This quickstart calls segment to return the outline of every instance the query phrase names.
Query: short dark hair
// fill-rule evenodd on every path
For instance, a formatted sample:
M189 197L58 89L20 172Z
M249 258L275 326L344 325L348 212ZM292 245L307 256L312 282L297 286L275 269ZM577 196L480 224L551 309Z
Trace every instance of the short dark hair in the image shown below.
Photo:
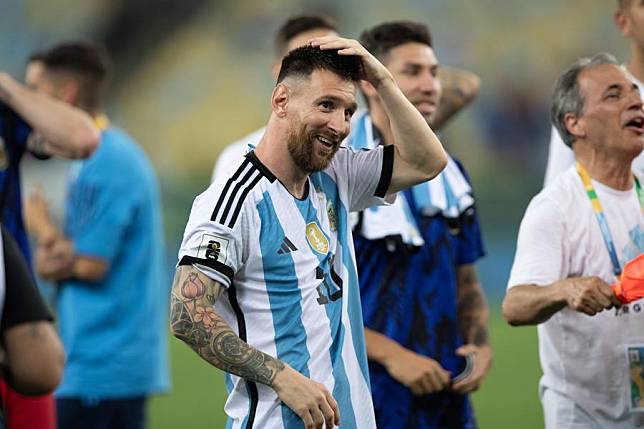
M359 38L362 45L373 55L382 61L391 49L404 44L413 42L423 44L433 48L431 35L427 26L421 23L409 21L394 21L392 22L386 22L375 26L362 32Z
M362 78L364 73L362 63L358 56L350 55L339 55L337 50L323 50L317 47L303 46L293 50L284 57L282 61L279 75L277 79L278 84L288 76L299 76L308 77L316 70L327 70L332 72L346 80L357 82Z
M29 58L29 62L41 62L48 71L69 73L78 79L81 89L79 96L79 104L84 108L91 110L99 108L105 88L111 76L112 68L111 59L103 47L89 42L81 41L76 41L57 44L47 49L32 54Z
M289 18L278 30L275 39L276 54L281 57L286 54L287 45L292 39L302 33L317 29L326 29L337 32L336 24L332 18L322 15L303 15Z
M579 74L585 70L601 65L611 65L618 66L618 62L613 55L606 53L600 53L590 57L585 57L577 60L564 71L558 79L554 88L550 113L551 121L559 133L563 141L570 148L577 138L566 128L565 117L569 112L578 118L583 112L585 103L584 94L582 94L578 79Z

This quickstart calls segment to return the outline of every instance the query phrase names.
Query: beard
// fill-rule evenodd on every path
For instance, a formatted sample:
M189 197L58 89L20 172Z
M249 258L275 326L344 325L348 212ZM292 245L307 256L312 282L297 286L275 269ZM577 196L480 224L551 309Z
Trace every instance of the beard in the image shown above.
M288 134L287 147L289 152L296 165L302 170L308 173L312 173L326 169L330 164L335 154L338 151L340 144L335 145L329 152L321 153L316 153L316 147L317 143L316 133L308 132L301 125L298 129L294 129Z

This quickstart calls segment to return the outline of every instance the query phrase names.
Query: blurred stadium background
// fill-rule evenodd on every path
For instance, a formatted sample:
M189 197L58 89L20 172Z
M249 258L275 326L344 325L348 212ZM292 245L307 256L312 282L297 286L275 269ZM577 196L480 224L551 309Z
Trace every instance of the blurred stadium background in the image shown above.
M0 68L20 78L24 73L25 59L32 51L62 40L81 37L105 43L115 61L117 70L108 101L108 113L114 123L123 127L143 146L155 164L162 184L168 255L168 283L192 200L209 182L212 166L219 152L227 144L262 125L268 116L274 31L287 16L304 13L324 13L336 17L342 34L356 37L363 28L385 20L410 18L430 24L440 62L474 71L482 78L482 92L474 104L446 127L443 137L452 154L460 158L471 172L481 212L488 256L478 265L492 311L492 334L497 356L486 385L473 396L481 428L542 428L541 410L537 398L538 364L535 328L509 329L500 318L499 306L511 264L518 224L529 199L541 188L549 136L548 109L552 84L561 70L579 56L607 50L625 60L627 46L612 23L614 1L601 0L533 1L477 0L321 1L281 0L265 1L169 0L0 0ZM224 426L223 402L225 395L222 373L205 365L182 344L171 340L173 392L150 401L151 428L218 428Z

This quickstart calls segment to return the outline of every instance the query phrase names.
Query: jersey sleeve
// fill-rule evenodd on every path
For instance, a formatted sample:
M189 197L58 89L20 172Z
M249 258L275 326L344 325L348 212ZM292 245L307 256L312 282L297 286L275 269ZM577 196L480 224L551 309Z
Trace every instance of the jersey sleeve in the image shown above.
M480 225L476 206L474 205L462 213L460 217L461 229L457 246L456 265L463 265L472 264L485 255Z
M527 209L520 226L515 257L508 283L508 289L514 286L527 284L546 285L550 284L565 277L564 270L565 262L568 254L566 237L565 214L556 202L546 197L541 193L532 200Z
M2 250L4 255L5 281L5 298L1 326L2 331L20 324L41 321L53 321L52 316L40 294L25 260L17 244L2 225Z
M568 167L574 163L574 155L572 151L563 141L557 129L553 126L551 132L551 137L549 147L549 151L544 183L544 187L550 183L560 174L565 171Z
M394 147L390 146L383 146L370 150L355 150L348 148L341 148L335 156L334 161L334 167L337 178L336 182L339 184L343 182L347 188L349 211L361 211L370 206L386 204L385 198L392 178L393 167Z
M246 220L246 212L242 209L240 219L231 227L210 219L221 195L220 182L216 181L207 190L195 199L185 231L179 253L179 266L192 265L227 288L231 285L235 273L240 269L242 262L242 234Z

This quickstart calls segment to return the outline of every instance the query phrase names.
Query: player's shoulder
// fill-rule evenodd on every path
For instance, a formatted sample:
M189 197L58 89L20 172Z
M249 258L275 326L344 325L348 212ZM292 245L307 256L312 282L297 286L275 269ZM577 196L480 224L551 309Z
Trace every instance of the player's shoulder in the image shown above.
M240 218L247 212L253 212L248 208L254 208L257 202L261 198L268 187L275 182L276 177L260 162L253 150L232 164L229 171L215 180L205 192L197 198L207 201L211 208L210 220L230 228L234 228Z

